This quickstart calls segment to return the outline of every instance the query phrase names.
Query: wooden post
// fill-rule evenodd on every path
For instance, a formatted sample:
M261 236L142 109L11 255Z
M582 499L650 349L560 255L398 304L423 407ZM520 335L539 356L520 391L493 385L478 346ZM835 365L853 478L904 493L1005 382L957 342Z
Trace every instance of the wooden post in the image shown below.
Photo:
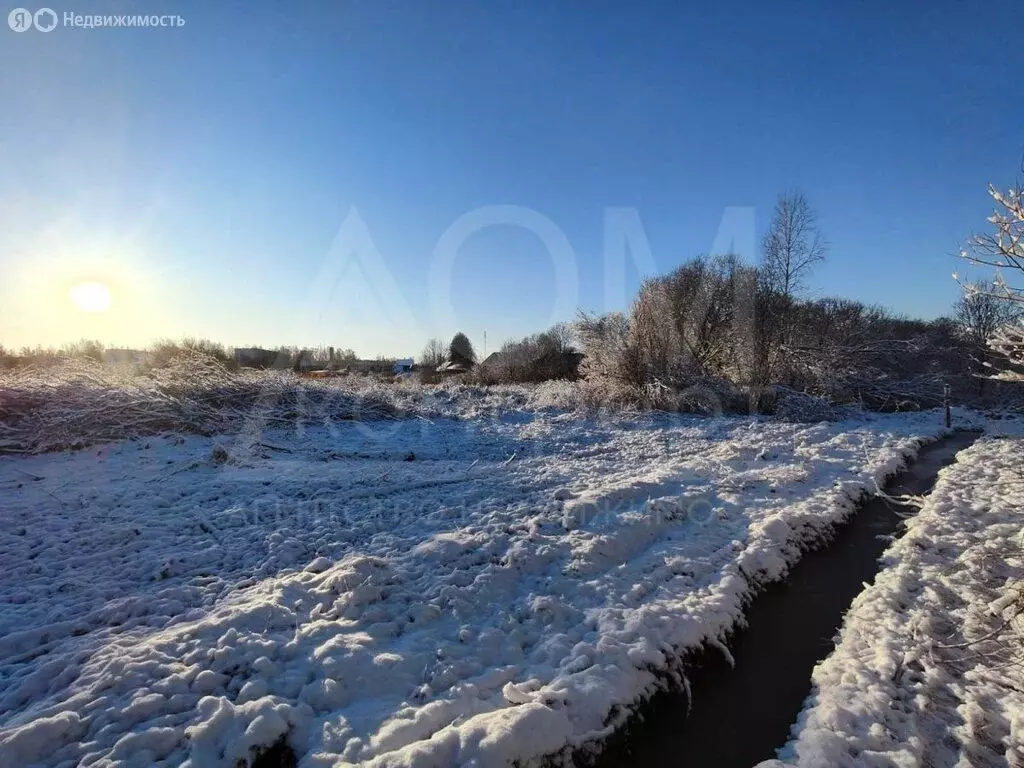
M945 420L946 429L951 427L951 416L950 393L950 389L948 384L944 384L944 398Z

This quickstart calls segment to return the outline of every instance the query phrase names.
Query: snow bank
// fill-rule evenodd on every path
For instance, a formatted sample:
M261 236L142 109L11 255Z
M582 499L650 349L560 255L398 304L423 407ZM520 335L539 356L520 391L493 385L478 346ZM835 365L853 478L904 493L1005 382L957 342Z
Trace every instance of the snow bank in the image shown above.
M908 533L885 552L883 570L850 607L836 650L814 670L814 689L795 728L794 738L780 753L780 759L763 763L762 768L793 766L975 766L1024 765L1024 634L1024 558L1021 536L1024 525L1024 474L1020 471L1024 445L1024 427L993 422L989 431L1002 430L960 453L955 464L945 469L920 513L908 523Z
M0 533L0 765L235 765L285 738L304 766L490 766L552 754L604 737L625 718L630 704L651 692L680 651L720 639L742 616L743 604L758 583L781 577L806 545L847 515L856 499L942 430L939 414L879 416L857 422L805 425L737 418L711 419L653 417L608 424L534 411L485 421L409 420L268 433L261 444L193 437L127 441L85 451L0 460L5 499Z

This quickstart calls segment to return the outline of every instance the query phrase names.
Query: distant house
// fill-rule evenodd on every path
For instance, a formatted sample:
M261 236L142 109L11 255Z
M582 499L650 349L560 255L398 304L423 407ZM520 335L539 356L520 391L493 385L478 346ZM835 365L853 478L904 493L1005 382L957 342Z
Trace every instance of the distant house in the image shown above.
M412 358L407 358L403 359L394 360L393 369L393 373L397 375L410 372L414 369L414 362Z
M464 359L460 359L456 358L447 360L436 368L437 373L444 375L452 375L468 373L472 370L473 366L472 362Z

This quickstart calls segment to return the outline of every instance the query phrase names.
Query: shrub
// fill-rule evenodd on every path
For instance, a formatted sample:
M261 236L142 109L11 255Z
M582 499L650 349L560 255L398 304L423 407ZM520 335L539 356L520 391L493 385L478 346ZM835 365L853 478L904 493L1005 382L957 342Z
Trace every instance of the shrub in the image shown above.
M782 386L773 386L764 393L762 404L766 411L780 420L790 422L809 422L832 421L840 417L841 412L824 398L812 395Z
M761 389L777 385L837 404L855 404L875 410L903 410L933 407L941 403L944 383L951 385L960 399L977 397L985 392L972 375L972 360L984 351L948 320L925 322L892 315L881 308L841 299L802 301L781 294L754 270L740 264L735 257L698 258L663 276L645 279L628 315L614 313L602 316L581 315L577 327L585 356L582 371L590 388L615 401L630 401L673 410L707 410L711 401L722 403L711 410L758 410ZM697 381L730 382L698 397L691 389ZM742 387L752 392L754 401L737 405L736 389Z
M489 357L481 364L477 372L477 379L482 383L527 383L561 379L578 379L581 356L573 346L571 329L565 325L556 325L547 331L529 336L519 341L506 341L500 350Z
M222 364L233 363L233 357L222 344L205 339L199 339L191 337L185 337L179 342L169 339L161 339L154 343L149 351L148 364L150 368L160 368L169 364L176 358L186 356L190 353L215 360Z

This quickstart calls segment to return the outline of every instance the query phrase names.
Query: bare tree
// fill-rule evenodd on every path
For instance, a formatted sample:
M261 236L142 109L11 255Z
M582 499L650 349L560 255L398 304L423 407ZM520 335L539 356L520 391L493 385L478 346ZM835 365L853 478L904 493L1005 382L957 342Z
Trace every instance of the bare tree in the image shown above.
M818 229L816 214L803 194L796 192L779 196L771 224L763 240L762 270L768 287L778 292L787 299L791 299L805 287L806 277L815 264L824 261L827 254L827 243Z
M419 362L422 366L435 369L439 366L444 363L447 351L443 342L436 338L431 338L426 344L421 354Z
M699 257L681 265L667 275L648 278L643 283L631 309L629 324L632 339L649 374L661 381L680 381L693 376L714 376L733 371L738 363L736 339L732 337L737 331L737 315L743 299L742 286L752 286L754 281L753 269L742 265L736 256L727 254L713 257Z
M1014 302L1005 300L1000 294L1000 288L990 281L980 281L966 284L964 294L955 307L956 319L970 340L983 348L997 331L1006 324L1018 321L1021 317L1021 308Z
M961 256L971 263L993 267L997 270L992 292L1008 300L1024 303L1024 288L1011 286L1004 278L1003 270L1024 272L1024 188L1024 180L1018 180L1016 187L1002 192L993 185L989 185L989 194L998 205L988 220L993 226L994 232L977 234L972 238L967 248L961 252Z
M560 353L567 352L576 352L577 339L574 327L572 323L561 322L554 325L541 335L549 346Z

